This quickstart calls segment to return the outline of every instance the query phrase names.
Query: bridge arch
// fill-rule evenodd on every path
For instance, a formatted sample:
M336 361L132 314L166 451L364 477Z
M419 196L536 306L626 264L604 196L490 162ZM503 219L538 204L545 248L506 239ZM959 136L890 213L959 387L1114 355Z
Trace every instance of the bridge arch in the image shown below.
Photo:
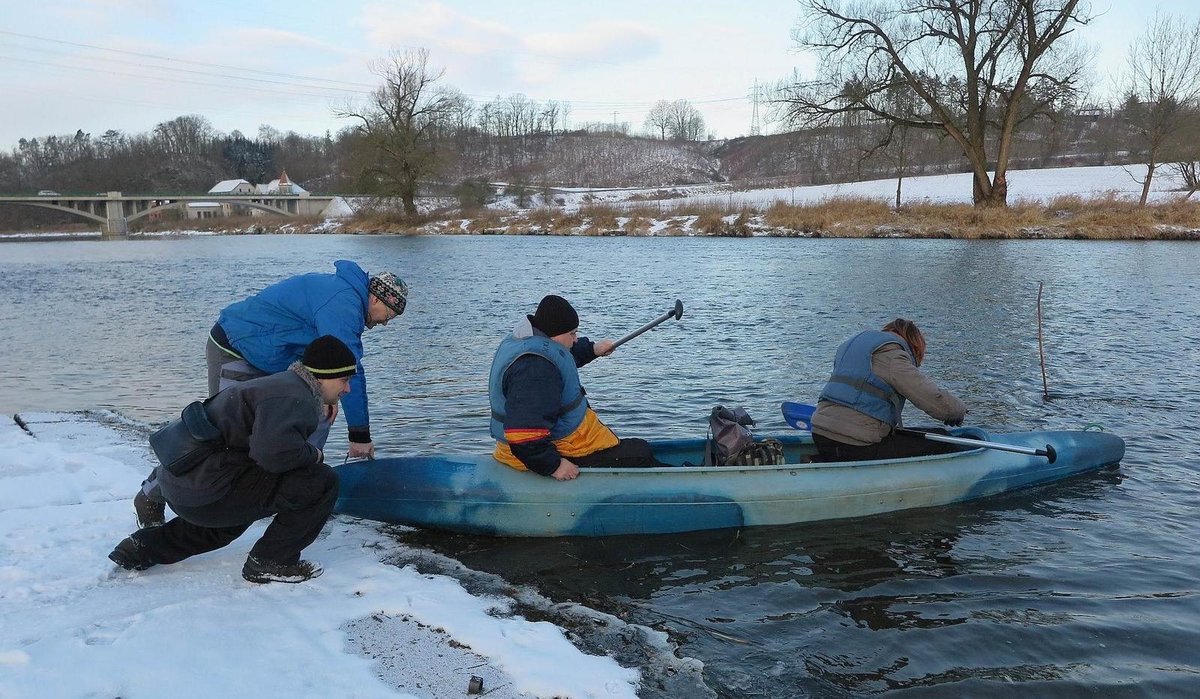
M53 210L70 214L103 224L108 220L103 216L94 214L74 208L46 202L12 201L0 201L0 204L25 205Z
M226 204L262 210L271 213L286 217L293 217L296 215L269 205L237 200L226 201L219 199L213 199L214 203ZM155 212L173 209L181 209L185 210L190 201L175 201L168 203L154 206L126 217L127 221L133 221Z

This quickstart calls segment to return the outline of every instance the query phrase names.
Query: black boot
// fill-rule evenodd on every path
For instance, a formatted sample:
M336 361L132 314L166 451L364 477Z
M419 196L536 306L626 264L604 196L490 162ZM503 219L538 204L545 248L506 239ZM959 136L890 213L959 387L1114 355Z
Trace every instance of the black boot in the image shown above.
M243 568L242 575L247 581L258 583L280 582L291 583L299 583L319 576L324 571L319 565L310 561L300 560L295 563L287 564L259 559L253 556L248 556Z
M144 546L131 537L127 537L119 543L107 557L123 569L140 571L156 565L155 561L150 560Z
M165 523L165 504L151 499L140 488L133 500L133 507L139 529L161 526Z

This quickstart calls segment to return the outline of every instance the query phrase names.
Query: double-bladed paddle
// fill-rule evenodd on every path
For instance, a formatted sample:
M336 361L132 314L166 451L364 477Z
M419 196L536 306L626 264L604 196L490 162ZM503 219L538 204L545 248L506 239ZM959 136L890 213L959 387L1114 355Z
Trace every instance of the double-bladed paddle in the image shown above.
M895 432L911 436L919 436L928 440L976 448L985 448L1047 458L1049 463L1054 463L1057 457L1056 450L1048 443L1044 449L1039 449L940 434L902 428L897 428ZM781 409L784 419L791 427L811 432L811 417L815 409L814 406L787 401L781 403Z

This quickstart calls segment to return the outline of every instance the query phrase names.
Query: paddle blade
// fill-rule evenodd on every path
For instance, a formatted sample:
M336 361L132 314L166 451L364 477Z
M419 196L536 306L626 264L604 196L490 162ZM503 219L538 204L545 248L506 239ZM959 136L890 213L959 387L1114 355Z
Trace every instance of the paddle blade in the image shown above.
M815 409L815 406L786 401L781 404L781 411L786 422L793 428L806 431L811 431L811 417Z

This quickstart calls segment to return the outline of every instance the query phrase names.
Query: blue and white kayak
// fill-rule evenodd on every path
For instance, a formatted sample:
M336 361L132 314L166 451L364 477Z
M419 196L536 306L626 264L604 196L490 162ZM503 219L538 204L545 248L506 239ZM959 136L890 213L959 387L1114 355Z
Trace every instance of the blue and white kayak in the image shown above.
M809 433L795 433L775 437L784 443L787 464L781 466L703 467L682 465L702 462L704 439L652 441L657 458L673 466L656 468L582 468L578 479L564 482L507 467L487 455L414 456L353 462L339 466L340 492L336 512L378 521L485 535L531 537L660 534L713 529L786 524L867 516L971 500L1038 485L1118 464L1126 450L1122 438L1099 431L1022 432L990 435L977 428L960 428L950 433L1035 450L1052 444L1058 456L1053 462L1042 456L979 448L942 455L886 460L832 463L806 462L815 452Z

